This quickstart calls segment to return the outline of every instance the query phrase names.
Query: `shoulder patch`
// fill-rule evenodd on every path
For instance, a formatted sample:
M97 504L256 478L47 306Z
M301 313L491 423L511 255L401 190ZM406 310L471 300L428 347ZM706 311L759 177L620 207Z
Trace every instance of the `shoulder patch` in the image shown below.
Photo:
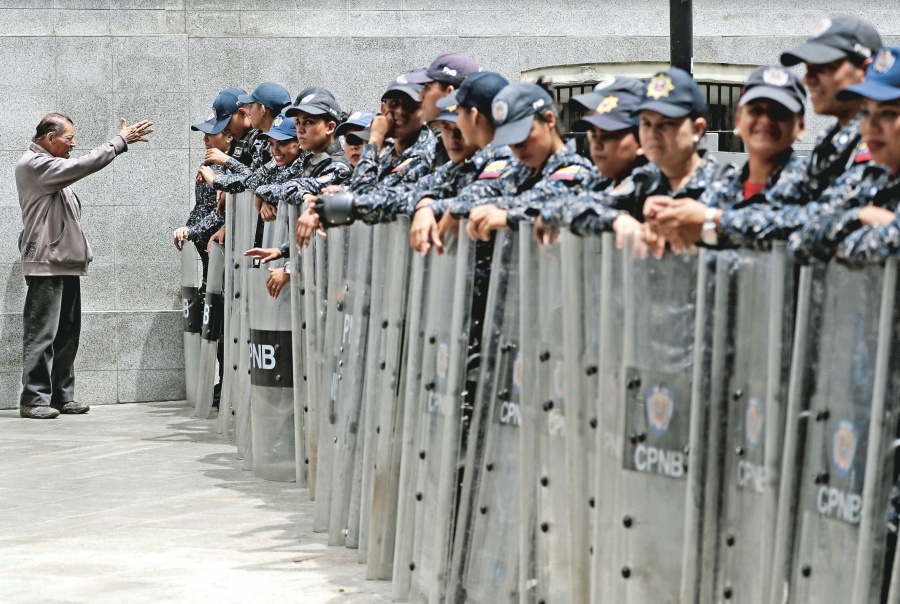
M871 153L867 145L864 141L861 141L857 147L856 152L854 158L854 163L857 164L871 161L872 158Z
M477 179L491 179L500 177L506 169L508 164L507 160L497 160L490 163L482 170Z
M617 196L623 196L632 194L635 190L635 184L633 179L629 178L624 180L613 188L610 193Z
M400 172L408 168L409 164L411 164L414 160L414 158L408 158L402 162L391 171L391 173L395 173Z
M581 170L581 166L573 165L561 168L552 173L549 177L553 179L564 180L572 180L578 175Z

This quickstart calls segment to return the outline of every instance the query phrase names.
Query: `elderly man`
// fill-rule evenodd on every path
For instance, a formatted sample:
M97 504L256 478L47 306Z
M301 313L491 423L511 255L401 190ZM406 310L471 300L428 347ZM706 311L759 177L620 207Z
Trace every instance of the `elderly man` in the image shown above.
M69 186L108 165L119 154L127 151L129 144L148 140L146 136L153 132L151 121L142 121L128 127L122 118L119 135L80 158L70 158L70 151L76 146L74 126L70 117L57 113L50 113L40 120L30 146L16 165L15 175L24 228L21 239L21 255L27 288L23 317L23 388L20 398L20 415L25 418L52 419L61 413L74 414L87 413L88 405L74 401L74 362L79 342L81 322L80 281L93 257L81 225L81 203Z

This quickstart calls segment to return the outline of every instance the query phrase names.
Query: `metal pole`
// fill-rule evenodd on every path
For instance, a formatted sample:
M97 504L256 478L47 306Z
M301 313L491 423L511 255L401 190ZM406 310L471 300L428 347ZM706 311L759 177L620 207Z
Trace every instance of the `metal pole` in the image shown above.
M680 68L693 75L693 27L692 0L670 0L670 16L669 20L670 26L670 61L672 66Z

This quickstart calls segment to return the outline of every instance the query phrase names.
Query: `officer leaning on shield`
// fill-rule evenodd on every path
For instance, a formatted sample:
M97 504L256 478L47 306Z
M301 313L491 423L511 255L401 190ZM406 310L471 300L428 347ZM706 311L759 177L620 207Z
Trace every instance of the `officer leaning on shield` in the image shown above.
M293 99L279 84L262 83L250 94L235 88L224 89L213 102L214 115L193 127L204 133L208 152L198 172L197 204L184 227L175 231L176 246L186 239L202 248L210 238L222 238L222 204L216 205L214 191L236 192L255 187L260 220L287 220L275 211L279 201L301 206L301 220L290 228L301 251L317 233L359 220L371 225L410 217L410 245L420 254L441 253L445 234L467 217L467 235L486 242L497 229L533 228L540 242L549 244L564 228L580 236L614 231L619 246L629 243L639 254L660 256L698 246L764 249L784 239L799 262L826 261L836 256L854 264L878 262L900 251L900 224L895 215L900 189L900 48L885 48L873 25L852 16L822 20L804 44L780 54L780 65L761 66L750 74L738 103L735 132L747 150L747 162L741 169L719 162L699 148L707 126L704 96L690 75L674 67L641 82L626 76L606 77L589 93L573 97L570 103L587 113L572 127L587 134L590 162L564 141L552 87L544 82L511 82L460 52L441 53L427 68L412 68L386 84L377 114L352 113L348 119L331 91L311 86ZM807 156L801 158L791 148L804 134L806 105L817 114L835 118ZM288 245L252 249L246 252L264 262L287 255ZM276 297L290 274L274 271L266 287ZM889 525L896 531L900 497L896 492ZM802 64L802 78L788 68Z

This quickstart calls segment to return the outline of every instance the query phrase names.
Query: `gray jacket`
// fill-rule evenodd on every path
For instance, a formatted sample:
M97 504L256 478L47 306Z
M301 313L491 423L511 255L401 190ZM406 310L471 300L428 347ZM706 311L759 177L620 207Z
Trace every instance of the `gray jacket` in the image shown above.
M15 176L24 227L21 250L24 276L84 276L93 256L82 229L80 201L69 186L84 177L98 171L110 163L118 154L127 151L127 142L119 135L82 157L66 159L53 156L37 143L32 143L16 165Z

